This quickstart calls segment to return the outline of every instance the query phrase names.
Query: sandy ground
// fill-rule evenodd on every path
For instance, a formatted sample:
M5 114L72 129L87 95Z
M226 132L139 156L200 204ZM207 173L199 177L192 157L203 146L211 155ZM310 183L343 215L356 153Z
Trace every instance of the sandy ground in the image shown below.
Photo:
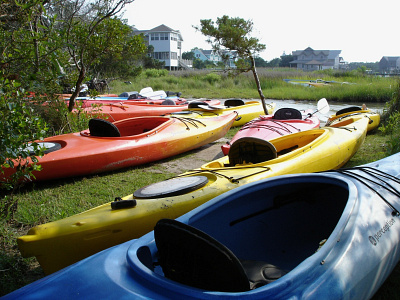
M177 175L185 172L185 171L197 168L206 163L223 156L221 146L225 143L231 139L229 139L224 137L214 142L206 145L205 145L197 149L190 151L178 156L171 159L161 160L153 165L160 167L156 169L150 168L152 172L165 172L165 171L177 174Z

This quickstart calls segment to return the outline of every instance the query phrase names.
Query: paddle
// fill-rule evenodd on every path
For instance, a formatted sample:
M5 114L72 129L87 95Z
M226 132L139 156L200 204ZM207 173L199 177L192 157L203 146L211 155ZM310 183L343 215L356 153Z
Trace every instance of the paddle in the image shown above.
M306 118L310 117L316 113L318 112L322 114L327 114L329 112L330 108L330 107L326 99L324 98L323 98L319 100L317 104L317 110L312 113L309 113Z
M226 108L225 106L221 105L199 105L199 108L207 110L220 110Z

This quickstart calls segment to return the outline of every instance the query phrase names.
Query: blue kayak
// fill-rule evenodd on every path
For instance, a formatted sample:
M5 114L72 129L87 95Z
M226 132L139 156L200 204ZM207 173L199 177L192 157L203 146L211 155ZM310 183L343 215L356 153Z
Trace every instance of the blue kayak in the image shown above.
M163 219L156 224L155 230L139 238L105 250L5 296L4 299L87 299L98 298L189 299L244 298L261 299L367 299L372 297L392 271L400 257L400 222L399 218L400 202L400 153L376 162L353 168L326 172L278 176L248 184L230 191L219 196L175 220Z

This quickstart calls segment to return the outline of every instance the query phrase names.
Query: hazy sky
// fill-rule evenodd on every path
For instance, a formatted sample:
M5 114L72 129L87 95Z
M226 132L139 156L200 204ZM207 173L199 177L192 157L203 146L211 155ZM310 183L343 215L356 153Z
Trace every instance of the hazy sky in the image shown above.
M163 24L173 29L181 32L183 39L182 48L183 52L189 51L195 47L206 49L211 49L204 36L192 27L200 25L200 19L211 19L215 21L220 16L238 17L248 20L252 20L254 24L252 36L258 38L262 44L266 44L266 50L259 55L267 61L281 56L283 52L290 54L296 50L303 50L308 47L318 50L342 50L341 55L346 62L377 62L384 56L400 56L399 20L400 6L400 0L363 1L358 0L314 1L283 0L273 1L248 0L244 1L234 0L204 0L200 1L184 0L136 0L131 4L127 6L124 18L128 20L129 25L133 25L140 30L148 30Z

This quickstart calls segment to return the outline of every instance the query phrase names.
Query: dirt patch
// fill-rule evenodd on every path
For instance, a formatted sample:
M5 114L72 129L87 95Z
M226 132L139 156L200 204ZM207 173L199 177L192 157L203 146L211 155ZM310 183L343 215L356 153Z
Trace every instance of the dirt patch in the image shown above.
M223 156L221 146L231 139L228 139L224 137L216 141L203 146L199 148L185 153L170 159L162 160L151 165L158 168L150 168L146 171L157 173L167 172L174 173L177 175L185 172L189 170L197 168L206 163L221 157Z

